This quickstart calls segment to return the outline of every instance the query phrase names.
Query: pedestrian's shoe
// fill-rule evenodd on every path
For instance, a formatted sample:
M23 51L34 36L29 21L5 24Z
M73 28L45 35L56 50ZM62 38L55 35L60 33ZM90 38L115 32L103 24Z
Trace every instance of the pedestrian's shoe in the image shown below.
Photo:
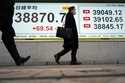
M71 65L79 65L83 63L80 62L71 62Z
M55 60L57 64L60 64L59 60L60 58L60 56L56 55L54 55Z
M23 58L25 57L21 57L18 61L17 59L16 65L19 66L24 65L24 63L25 63L29 60L31 56L26 56L28 57Z

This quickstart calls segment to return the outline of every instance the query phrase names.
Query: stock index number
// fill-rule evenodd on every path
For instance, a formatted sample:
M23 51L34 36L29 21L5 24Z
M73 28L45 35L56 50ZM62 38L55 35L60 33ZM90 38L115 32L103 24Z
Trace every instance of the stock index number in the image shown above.
M122 10L109 10L105 9L107 10L101 9L99 10L93 10L93 15L122 15Z
M43 20L45 20L50 23L56 22L55 21L55 17L56 17L54 13L53 12L45 13L36 13L38 12L30 13L26 12L24 13L19 12L15 13L15 22L19 23L22 22L26 23L30 22L35 23L40 22L41 23L45 21ZM60 22L63 22L64 18L66 14L67 13L59 13L60 17L61 17Z

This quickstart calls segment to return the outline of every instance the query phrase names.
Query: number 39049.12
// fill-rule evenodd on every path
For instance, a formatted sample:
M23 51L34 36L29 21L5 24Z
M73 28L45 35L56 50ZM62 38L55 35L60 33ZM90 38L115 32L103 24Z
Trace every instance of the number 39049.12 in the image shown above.
M40 25L42 26L37 26L33 27L34 30L39 31L53 31L53 26L46 26Z

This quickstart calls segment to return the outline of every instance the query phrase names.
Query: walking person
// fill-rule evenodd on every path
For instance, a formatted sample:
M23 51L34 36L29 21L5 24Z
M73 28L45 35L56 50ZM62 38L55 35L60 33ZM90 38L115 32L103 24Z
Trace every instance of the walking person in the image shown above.
M68 12L66 16L65 23L64 31L66 31L66 29L71 29L71 33L67 33L69 34L72 34L72 37L70 38L66 38L64 35L64 43L63 48L65 48L58 53L54 55L56 63L59 64L60 64L60 60L61 56L62 56L69 52L70 50L71 52L71 65L75 65L80 64L82 63L78 63L77 60L76 56L78 47L78 34L75 20L74 16L76 13L75 8L76 7L73 6L69 7Z
M23 65L23 64L29 60L30 56L24 57L22 57L20 56L16 47L15 40L14 41L15 32L12 26L13 21L14 7L15 1L13 0L2 0L2 2L0 4L0 12L1 10L0 17L0 29L2 33L2 40L5 46L14 60L17 66Z

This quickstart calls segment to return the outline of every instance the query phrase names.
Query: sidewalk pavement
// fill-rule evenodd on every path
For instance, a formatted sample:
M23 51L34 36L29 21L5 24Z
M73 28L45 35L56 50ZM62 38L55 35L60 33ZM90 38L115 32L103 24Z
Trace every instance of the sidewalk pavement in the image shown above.
M0 66L0 83L125 83L125 65L49 65L45 66L12 66Z

